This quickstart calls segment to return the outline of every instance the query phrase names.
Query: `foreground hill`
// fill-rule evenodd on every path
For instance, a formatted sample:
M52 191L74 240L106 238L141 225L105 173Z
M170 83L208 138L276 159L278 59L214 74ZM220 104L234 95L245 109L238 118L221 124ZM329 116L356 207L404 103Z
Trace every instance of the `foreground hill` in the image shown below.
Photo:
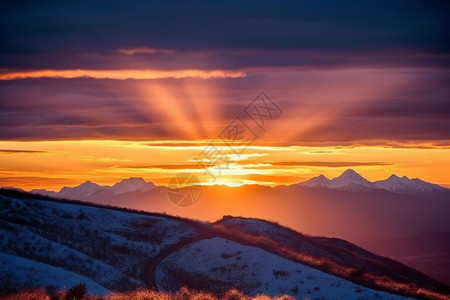
M57 199L10 190L0 189L0 265L0 290L8 293L16 290L33 286L40 286L48 289L67 288L78 282L84 282L91 293L102 294L112 291L128 291L141 287L153 288L166 291L177 290L183 286L219 294L235 286L250 296L262 293L272 296L287 294L299 299L310 297L358 299L400 299L404 296L438 299L445 299L448 291L446 287L418 272L392 260L377 256L343 240L337 239L309 237L279 225L261 220L228 217L214 223L207 223L160 214L154 214Z

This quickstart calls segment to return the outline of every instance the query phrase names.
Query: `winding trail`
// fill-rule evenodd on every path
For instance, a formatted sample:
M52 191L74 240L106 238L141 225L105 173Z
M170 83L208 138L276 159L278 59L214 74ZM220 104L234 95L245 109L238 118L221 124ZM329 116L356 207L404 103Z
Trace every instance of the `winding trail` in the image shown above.
M173 253L191 244L199 241L204 239L208 239L216 236L213 231L209 230L209 224L203 224L198 222L185 220L183 222L191 228L195 229L198 233L196 236L190 237L184 239L175 244L170 246L162 251L155 257L146 263L145 268L144 279L146 286L150 289L159 290L156 280L156 269L160 262L168 256Z

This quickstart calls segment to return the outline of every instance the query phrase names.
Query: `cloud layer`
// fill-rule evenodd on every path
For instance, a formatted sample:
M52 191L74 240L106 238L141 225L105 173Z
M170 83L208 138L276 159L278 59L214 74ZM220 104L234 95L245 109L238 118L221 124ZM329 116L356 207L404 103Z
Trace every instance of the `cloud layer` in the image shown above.
M0 72L0 80L10 80L36 78L60 78L64 79L81 78L83 77L97 79L116 79L120 80L131 79L158 79L173 78L177 79L184 78L198 78L202 79L217 78L224 78L228 77L233 78L242 77L246 74L242 72L236 72L216 70L207 71L197 70L166 70L166 71L142 69L143 70L95 70L75 69L73 70L43 70L21 71L10 71Z
M0 66L8 68L54 69L88 69L92 67L117 69L126 66L132 69L138 68L159 69L163 68L194 69L212 68L212 69L291 66L311 68L340 68L348 66L395 67L427 66L449 68L449 24L448 13L450 5L447 1L366 1L362 3L355 1L317 1L313 2L293 1L240 1L221 3L206 1L185 2L176 0L171 6L161 2L142 2L130 4L125 1L78 1L68 2L46 1L21 3L2 1L0 33L7 42L1 46Z
M4 42L0 48L0 140L75 139L216 139L230 121L239 116L252 128L254 124L242 111L261 90L265 90L283 110L283 115L264 130L254 129L260 143L301 144L421 143L449 145L450 95L450 41L449 1L313 1L253 1L225 3L206 1L176 1L169 5L162 2L141 2L130 4L124 1L25 2L3 1L0 5L0 33Z

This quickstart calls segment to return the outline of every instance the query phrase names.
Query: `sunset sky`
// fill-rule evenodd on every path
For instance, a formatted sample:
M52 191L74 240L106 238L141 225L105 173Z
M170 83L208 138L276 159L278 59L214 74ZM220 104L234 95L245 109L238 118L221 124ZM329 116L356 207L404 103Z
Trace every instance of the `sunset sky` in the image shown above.
M232 186L247 184L279 185L296 183L323 173L331 179L350 167L370 180L384 179L393 173L413 177L450 187L450 2L445 1L233 1L75 1L2 1L0 5L0 186L58 190L64 185L73 186L89 180L102 184L111 184L134 175L164 186L178 171L196 174L204 184L224 184ZM236 128L238 135L230 135Z

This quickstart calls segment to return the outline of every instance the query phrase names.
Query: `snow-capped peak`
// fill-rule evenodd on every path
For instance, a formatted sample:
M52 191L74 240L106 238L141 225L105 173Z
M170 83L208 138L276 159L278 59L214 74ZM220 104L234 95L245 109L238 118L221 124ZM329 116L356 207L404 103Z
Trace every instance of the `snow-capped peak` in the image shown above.
M351 169L347 169L339 176L335 178L330 181L330 188L345 189L357 189L374 188L373 183L370 182L364 178L359 174L353 170Z
M127 192L131 192L136 191L140 189L146 185L147 183L143 178L137 177L130 177L132 178L125 179L113 185L111 188L112 193L116 195L121 194Z
M94 188L99 187L99 185L95 183L93 183L93 182L89 180L85 182L80 185L79 186L79 187L88 188Z
M426 182L417 178L410 179L406 176L400 177L394 174L387 178L388 179L372 182L367 180L355 171L351 169L347 169L339 176L330 180L322 175L310 179L298 185L309 187L324 187L332 189L360 190L375 189L384 189L388 191L405 194L420 194L434 192L442 192L447 191L447 189L431 183Z
M434 184L429 183L421 180L417 178L409 179L407 176L399 177L393 174L387 179L374 182L374 183L377 188L381 188L392 192L412 194L417 193L423 193L441 191L445 191L446 189Z
M57 196L70 199L83 199L87 197L91 196L105 190L108 187L101 186L97 184L90 181L87 181L75 187L63 187L57 194Z
M302 183L299 185L310 187L326 187L332 189L344 189L359 190L371 188L374 188L373 184L368 181L355 171L351 169L347 169L339 176L331 180L324 176L325 175L320 175Z
M88 180L88 181L85 182L77 186L73 187L63 187L59 192L59 194L64 194L68 192L69 191L77 190L78 191L84 191L86 192L94 190L100 187L99 185Z
M302 186L313 187L329 187L330 181L328 178L323 175L318 175L320 176L314 177L306 181L301 183Z
M354 170L350 169L346 169L341 175L337 177L332 179L330 182L330 188L340 189L341 188L355 189L368 188L373 188L373 184L357 173Z
M349 182L360 181L364 181L365 179L359 174L355 171L351 169L347 169L339 176L332 179L332 181L337 182L335 181Z
M146 192L156 187L152 182L147 182L142 178L136 177L132 177L127 179L124 179L112 186L101 186L89 180L75 187L64 187L57 193L49 191L36 189L31 191L32 193L46 195L78 200L88 200L118 195L129 192Z

